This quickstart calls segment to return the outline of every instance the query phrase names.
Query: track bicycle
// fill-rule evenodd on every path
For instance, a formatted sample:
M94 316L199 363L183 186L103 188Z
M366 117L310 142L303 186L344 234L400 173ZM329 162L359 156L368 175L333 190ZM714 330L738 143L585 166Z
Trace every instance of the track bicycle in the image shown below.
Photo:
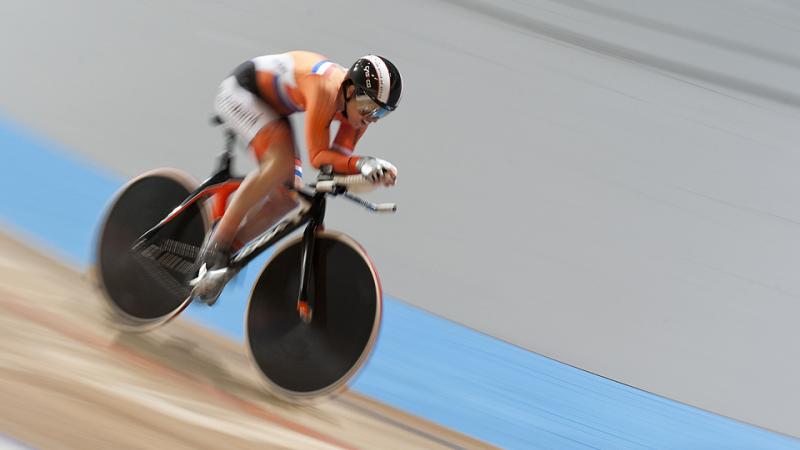
M323 167L316 182L294 189L302 205L288 216L246 244L231 257L230 267L238 271L265 251L281 242L262 269L249 295L244 331L249 353L271 391L290 401L303 401L332 394L343 388L365 362L377 339L382 313L382 293L377 271L363 248L352 238L340 232L324 229L324 221L327 197L333 196L346 198L374 212L394 212L395 204L374 204L351 193L372 184L360 175L336 176L329 167ZM192 301L192 290L189 282L196 274L198 254L213 222L224 214L228 198L242 183L243 178L231 175L235 136L227 130L227 143L214 174L197 187L185 173L174 169L156 169L131 180L119 190L108 207L96 238L95 261L96 277L116 324L126 331L142 332L166 323L178 316ZM290 235L304 226L302 234Z

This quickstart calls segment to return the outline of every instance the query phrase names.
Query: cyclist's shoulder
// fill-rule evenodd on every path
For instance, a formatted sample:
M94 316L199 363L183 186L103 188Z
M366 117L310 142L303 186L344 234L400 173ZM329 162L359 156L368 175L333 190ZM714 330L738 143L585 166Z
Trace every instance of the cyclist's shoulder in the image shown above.
M327 63L323 63L304 71L299 69L297 71L297 81L299 86L310 92L316 92L321 95L329 95L335 97L345 76L345 73L341 73Z
M300 70L304 68L308 71L310 71L316 66L325 62L332 63L336 66L339 66L323 55L315 52L304 50L292 50L280 53L265 54L251 58L251 60L263 60L261 61L275 60L290 61L294 67Z
M346 72L341 66L324 55L311 51L299 50L286 53L293 58L298 76L305 76L316 79L316 78L329 79L336 83L341 83Z

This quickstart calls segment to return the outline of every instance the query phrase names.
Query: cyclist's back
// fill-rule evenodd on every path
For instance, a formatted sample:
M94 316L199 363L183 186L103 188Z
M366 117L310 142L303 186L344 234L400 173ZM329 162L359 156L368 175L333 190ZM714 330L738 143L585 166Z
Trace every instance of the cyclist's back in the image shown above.
M305 51L293 51L285 53L260 56L252 59L238 67L235 72L237 79L244 88L255 87L253 93L257 95L279 112L285 115L306 110L308 96L323 93L335 98L339 87L346 73L345 69L329 60L321 54ZM247 77L254 76L253 82L248 86ZM315 90L313 85L321 85L322 91ZM330 82L326 82L326 78L330 78Z

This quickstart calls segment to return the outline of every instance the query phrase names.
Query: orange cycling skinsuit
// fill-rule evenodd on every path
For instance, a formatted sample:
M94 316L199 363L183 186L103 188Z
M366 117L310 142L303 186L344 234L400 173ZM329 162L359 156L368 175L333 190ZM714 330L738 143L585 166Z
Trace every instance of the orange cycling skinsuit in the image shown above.
M218 113L241 137L250 142L262 128L293 113L301 111L306 111L306 137L311 165L317 167L326 164L333 164L335 172L348 173L359 173L355 168L355 158L349 157L358 139L366 129L355 130L335 108L335 100L347 70L318 54L304 51L296 51L282 54L261 56L248 61L237 67L232 76L223 82L215 105ZM265 130L266 134L253 148L259 161L271 142L270 130ZM341 125L334 142L330 144L330 125L333 120L339 120Z
M381 56L369 55L359 58L348 70L319 54L307 51L291 51L286 53L260 56L242 63L220 85L214 106L217 114L227 128L249 145L261 166L247 177L201 252L200 262L206 264L200 274L226 267L232 248L244 241L245 228L250 227L252 213L266 202L265 198L280 197L274 192L283 183L292 181L292 160L294 168L294 182L298 183L302 175L301 162L288 116L297 112L305 112L305 134L309 161L315 169L328 164L339 174L362 174L376 183L393 184L398 170L390 163L374 157L352 155L355 146L370 124L384 117L396 108L399 103L402 85L399 72L391 62ZM212 305L231 273L227 274L220 283L205 283L205 288L195 289L199 298ZM339 121L339 128L332 142L329 136L332 121ZM287 212L285 205L276 206L273 198L270 208L280 213ZM272 225L272 217L260 225Z

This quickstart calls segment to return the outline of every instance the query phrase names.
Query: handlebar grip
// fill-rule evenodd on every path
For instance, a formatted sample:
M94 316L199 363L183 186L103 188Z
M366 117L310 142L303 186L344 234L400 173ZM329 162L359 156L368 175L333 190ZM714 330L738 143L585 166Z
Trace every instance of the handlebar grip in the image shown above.
M376 209L374 209L378 212L396 212L397 208L396 204L394 203L383 203L381 204L376 204Z
M334 180L327 180L323 181L318 181L314 186L317 192L333 192L334 188L338 183Z
M338 185L342 185L347 186L348 190L352 192L363 193L373 190L377 185L362 175L356 174L357 175L335 176L333 178L333 182Z
M343 186L347 187L348 191L357 192L367 192L373 190L377 185L361 175L349 175L347 176L334 176L333 179L329 180L318 181L314 186L318 192L332 192L336 186Z
M365 184L369 185L373 184L371 181L362 175L358 174L350 175L334 176L333 179L337 184L350 186L353 185L361 185Z

